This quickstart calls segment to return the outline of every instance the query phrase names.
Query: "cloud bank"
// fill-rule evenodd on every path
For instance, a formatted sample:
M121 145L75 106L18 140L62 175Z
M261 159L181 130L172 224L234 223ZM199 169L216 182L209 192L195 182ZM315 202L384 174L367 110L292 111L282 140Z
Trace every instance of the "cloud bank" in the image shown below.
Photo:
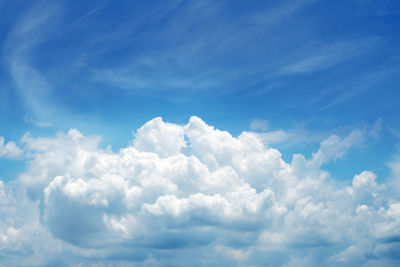
M96 262L117 265L131 264L147 266L169 265L176 266L219 266L223 264L242 266L352 266L356 265L375 266L396 266L400 260L400 205L398 187L379 182L379 178L373 172L366 170L358 174L347 184L336 182L320 167L327 162L340 158L352 147L363 141L363 132L356 130L343 138L333 135L322 142L318 151L309 159L300 154L294 155L291 162L285 162L278 150L266 146L256 134L245 131L237 137L208 125L198 117L191 117L186 126L168 123L157 117L138 129L130 145L115 152L108 148L99 148L100 136L83 136L76 128L51 138L35 138L25 134L22 140L29 166L16 180L0 184L0 256L6 265L60 265L87 264ZM400 179L394 171L392 182Z

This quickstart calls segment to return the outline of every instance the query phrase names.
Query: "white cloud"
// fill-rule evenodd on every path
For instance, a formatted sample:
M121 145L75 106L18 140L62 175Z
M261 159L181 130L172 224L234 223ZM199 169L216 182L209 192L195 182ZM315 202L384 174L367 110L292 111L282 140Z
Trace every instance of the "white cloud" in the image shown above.
M302 48L298 51L300 55L303 54L303 58L300 58L296 61L283 66L277 71L276 75L304 74L320 71L337 65L351 58L359 56L367 52L381 40L376 37L369 37L347 41L343 41L317 48L313 47L313 45L309 45ZM304 53L305 51L300 50L304 49L308 52Z
M282 130L275 130L277 131L273 131L258 133L257 134L263 141L266 144L273 144L285 142L291 137L294 135Z
M392 174L392 175L389 180L388 183L389 188L391 188L395 190L400 190L400 178L399 180L400 174L400 158L399 154L397 154L392 161L388 164L391 170Z
M323 140L317 153L313 154L312 161L316 166L320 166L325 163L329 161L338 159L342 157L352 146L362 143L365 138L364 133L359 130L353 130L346 138L342 139L335 135L330 135L327 139Z
M185 145L184 138L184 133L183 128L177 125L163 122L161 117L158 117L148 122L139 129L136 134L133 146L139 150L148 152L152 152L156 153L162 157L166 157L178 154Z
M19 159L23 156L24 152L15 142L11 141L5 143L5 140L3 136L0 136L0 158L3 157L13 159Z
M52 125L51 123L47 122L38 121L30 118L31 117L25 116L23 118L24 122L29 123L27 124L31 124L37 127L51 127Z
M49 39L49 33L54 29L56 16L59 8L49 5L39 4L32 5L34 6L18 18L15 24L10 30L4 43L5 57L9 71L13 80L14 80L16 93L23 101L26 109L36 117L40 119L46 118L54 111L55 107L51 98L52 90L46 78L36 67L31 61L32 52L36 45L44 42ZM45 123L27 118L24 120L40 127L49 127L48 123Z
M341 158L348 150L362 140L363 134L356 130L345 137L331 136L322 142L319 150L309 159L298 153L289 164L283 160L279 151L265 146L256 134L244 132L237 137L208 125L198 117L192 117L186 125L166 123L160 117L150 121L137 130L131 145L116 152L98 147L101 137L84 135L74 129L51 138L34 138L29 135L24 136L23 141L29 157L28 168L16 181L0 185L0 226L0 255L8 255L8 260L15 265L50 264L57 265L57 258L71 265L80 263L133 261L144 266L170 264L184 266L194 262L200 265L295 265L294 260L308 266L366 264L398 261L395 251L398 246L397 236L400 232L400 202L389 194L385 186L378 184L376 174L364 170L345 186L329 179L329 173L318 168L324 163ZM8 251L17 251L22 248L27 249L24 255L11 256ZM45 261L51 257L53 262Z
M376 183L375 180L377 177L375 174L369 171L364 171L360 174L355 176L352 183L354 188L360 188L367 187L371 188L376 187Z
M268 128L268 121L259 119L255 119L251 121L250 125L250 129L254 131L260 130L262 131L266 131Z

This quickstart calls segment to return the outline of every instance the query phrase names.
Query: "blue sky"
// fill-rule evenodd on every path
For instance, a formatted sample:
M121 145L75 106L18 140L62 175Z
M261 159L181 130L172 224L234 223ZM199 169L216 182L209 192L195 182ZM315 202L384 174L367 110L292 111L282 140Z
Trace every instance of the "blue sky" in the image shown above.
M398 123L396 91L399 58L398 5L395 1L363 1L322 3L317 1L295 1L261 4L244 2L194 3L143 3L99 2L87 1L73 6L66 3L54 4L43 2L29 4L2 3L1 39L3 44L2 85L2 130L17 128L4 134L16 139L26 131L37 131L35 124L52 124L55 131L83 125L85 132L96 133L98 128L106 128L103 134L113 142L118 143L121 133L135 129L148 120L158 115L175 122L185 122L190 115L197 115L221 128L230 130L237 134L246 129L254 118L270 121L271 127L282 129L300 127L325 131L362 122L372 124L379 118L395 128Z
M180 222L180 212L161 216L164 197L174 195L180 201L198 201L190 192L207 193L201 184L188 186L158 166L157 171L146 165L166 163L143 163L149 176L164 177L153 183L165 185L164 189L151 189L140 199L141 207L121 206L122 200L100 190L103 185L95 184L110 174L99 166L88 174L70 162L78 159L90 165L94 162L109 162L109 152L124 163L125 148L156 154L160 159L173 157L180 153L183 163L193 156L207 167L211 176L236 185L235 190L223 187L206 195L212 197L242 190L235 177L246 182L261 197L263 190L273 190L277 202L290 212L305 203L306 194L319 203L308 206L307 210L338 201L337 212L343 207L337 196L350 190L354 207L385 209L389 217L397 212L399 168L400 111L398 104L400 97L400 2L393 0L320 1L316 0L272 1L83 1L73 4L66 1L0 1L0 153L0 175L7 201L14 203L17 214L9 214L6 208L0 211L1 226L15 229L1 233L11 241L10 235L30 222L39 220L39 230L25 230L40 233L40 239L60 244L61 251L31 248L42 244L19 239L8 247L5 242L0 248L0 256L15 264L55 264L58 253L68 253L62 260L68 265L83 259L118 264L135 254L142 265L165 264L165 251L153 251L157 244L182 241L182 247L170 251L184 262L191 253L205 255L211 251L234 256L225 260L242 265L291 265L295 258L306 265L337 264L396 264L400 245L396 242L385 252L377 240L389 238L371 234L379 222L372 221L365 236L355 234L354 241L330 239L317 233L291 233L289 215L282 215L288 224L273 235L261 220L255 222L254 242L233 246L228 239L231 230L238 239L244 238L236 226L220 224L220 233L211 226L228 219L202 220L200 215L215 216L204 207L188 215L190 222ZM167 219L156 221L168 229L147 235L144 229L139 236L151 243L134 239L128 226L136 211ZM273 170L282 163L266 163L260 158L246 154L258 147L243 136L243 132L256 136L264 146L265 153L280 152L279 157L288 167L278 173L291 173L299 184L290 182L287 174L279 178ZM334 244L331 250L318 251L319 246L304 258L292 239L301 243L302 238ZM326 200L310 191L301 191L303 181L308 178L322 184L322 192L336 192L334 199ZM88 183L80 201L68 207L61 195L76 197L67 187L84 182ZM214 241L195 239L185 245L192 225L211 227L207 234ZM53 209L54 202L65 206L68 213L83 220L57 227L58 220L64 216ZM261 179L287 179L287 188L293 186L304 193L304 198L280 194L283 186ZM374 188L374 200L356 194L358 174ZM31 205L38 210L25 222L5 222ZM81 218L77 210L105 203L108 209L92 210L93 218ZM106 231L107 223L125 231L123 238ZM240 168L251 162L258 162L251 174ZM266 244L262 236L278 240L285 233L276 251L277 243ZM205 125L228 132L232 139L211 131ZM129 168L123 165L117 175L125 179ZM91 241L81 240L74 233L84 232ZM135 223L145 222L149 215L137 216ZM199 142L191 127L205 135ZM104 225L92 226L92 219L104 220ZM107 244L102 248L95 248L96 239ZM394 215L391 226L399 224L400 216ZM258 252L266 250L272 253L267 259ZM21 257L9 255L9 251L21 251ZM84 248L97 250L104 258L93 252L85 252ZM170 225L183 231L171 234ZM224 174L228 165L236 174ZM279 252L289 256L278 262ZM133 166L143 157L135 154ZM91 235L89 229L103 229ZM145 182L136 182L146 191ZM347 259L350 252L359 256ZM239 160L230 153L244 156ZM238 219L238 224L252 223ZM200 117L204 125L192 118ZM351 221L357 227L358 217ZM110 208L111 202L120 213ZM317 220L323 226L324 217ZM11 192L21 190L20 196ZM130 195L131 187L123 195Z

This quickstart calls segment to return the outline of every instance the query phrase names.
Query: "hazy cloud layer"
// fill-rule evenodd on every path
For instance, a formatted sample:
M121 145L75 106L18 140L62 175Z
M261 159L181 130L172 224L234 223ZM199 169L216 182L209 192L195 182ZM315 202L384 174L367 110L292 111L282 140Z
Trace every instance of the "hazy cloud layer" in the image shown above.
M108 262L117 265L135 261L137 265L210 265L337 266L371 265L394 266L400 263L400 214L399 187L389 185L398 185L399 161L392 161L393 175L384 185L374 173L368 170L355 174L353 180L345 184L336 182L320 167L327 162L341 158L350 148L363 142L365 133L356 129L344 137L332 135L322 142L319 149L308 160L301 154L294 155L291 162L284 162L278 150L265 146L258 135L246 131L237 137L208 125L198 117L192 117L185 126L165 122L160 118L153 119L137 130L131 145L116 152L99 148L100 136L83 136L76 128L51 138L35 138L25 134L22 140L28 162L27 170L15 180L5 184L0 181L0 256L6 264L29 265L54 265L96 262Z

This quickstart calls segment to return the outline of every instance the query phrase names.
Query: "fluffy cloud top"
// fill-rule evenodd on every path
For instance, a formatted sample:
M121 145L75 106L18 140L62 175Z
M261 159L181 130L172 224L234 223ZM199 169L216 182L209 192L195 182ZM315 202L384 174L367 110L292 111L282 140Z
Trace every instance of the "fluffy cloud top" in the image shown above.
M34 138L28 135L23 138L24 146L30 156L28 169L16 180L7 184L0 183L0 253L8 263L20 265L107 262L118 265L134 261L136 265L235 265L312 266L397 265L400 258L400 204L397 191L389 191L385 184L379 184L375 174L367 170L355 175L353 181L346 185L336 184L320 166L328 161L338 159L349 149L363 140L362 132L354 131L344 138L332 136L322 142L319 150L309 160L299 154L289 163L282 160L280 151L265 146L256 134L244 132L237 137L208 125L197 117L192 117L186 125L167 123L160 118L153 119L137 130L132 145L115 152L98 147L100 138L96 136L84 136L76 129L52 138Z
M19 147L17 146L15 142L11 141L5 143L5 140L3 136L0 136L0 158L3 157L13 159L18 159L22 157L23 155L23 150Z

